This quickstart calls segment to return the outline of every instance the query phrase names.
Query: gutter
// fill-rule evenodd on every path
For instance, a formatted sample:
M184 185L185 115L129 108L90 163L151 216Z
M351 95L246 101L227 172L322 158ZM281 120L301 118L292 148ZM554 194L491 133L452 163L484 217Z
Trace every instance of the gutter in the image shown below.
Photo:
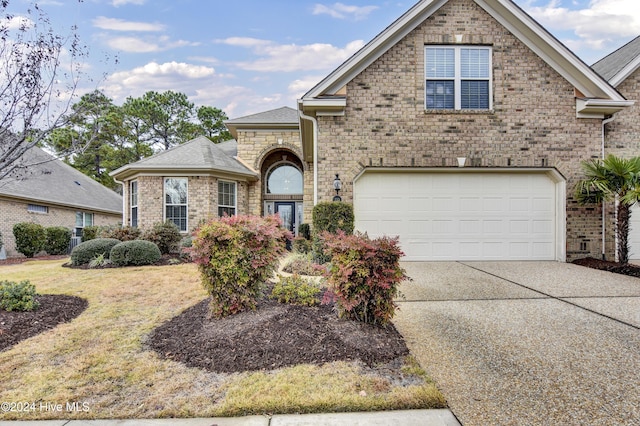
M606 221L605 208L605 204L603 201L602 206L602 233L601 252L602 260L605 260L606 257L605 252L605 238L606 226L605 219ZM611 117L602 121L602 128L601 139L602 137L601 146L601 157L604 161L605 155L605 138L606 134L605 127L607 124L613 122L616 116L611 116ZM618 254L618 247L616 242L615 247L615 257L617 260Z
M314 207L318 202L318 124L317 119L311 116L304 114L302 110L299 110L299 114L300 118L308 120L312 122L313 130L313 164L313 185L314 191L313 196L313 200Z

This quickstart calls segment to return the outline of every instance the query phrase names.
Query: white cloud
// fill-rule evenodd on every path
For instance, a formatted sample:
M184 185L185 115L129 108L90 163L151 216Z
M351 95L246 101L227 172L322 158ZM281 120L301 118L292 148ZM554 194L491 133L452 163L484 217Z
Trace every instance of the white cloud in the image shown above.
M165 25L157 23L150 23L131 21L127 21L120 19L104 17L105 16L99 16L93 20L93 25L98 28L106 30L117 31L126 31L149 32L156 32L165 30Z
M307 45L286 44L282 45L266 40L247 38L230 38L218 42L240 47L251 48L255 54L262 57L253 61L238 62L234 65L244 70L263 72L286 72L316 70L328 70L343 62L365 45L361 39L348 43L343 49L329 44L316 43Z
M579 39L578 43L574 40L574 47L583 45L593 48L600 48L607 42L615 38L635 36L640 34L640 2L636 0L591 0L587 8L573 10L561 6L557 0L552 0L546 6L526 7L527 11L546 28L550 30L565 31L570 27ZM572 44L569 40L566 44Z
M371 13L379 7L377 6L350 6L339 2L332 5L316 4L313 10L313 14L316 15L326 14L337 19L348 19L361 20L366 18Z
M123 5L132 4L137 5L141 5L145 4L146 0L113 0L112 3L113 6L118 7Z
M289 92L295 99L299 99L307 92L322 80L325 76L307 76L301 79L297 79L290 83L288 87Z
M34 22L29 18L25 16L16 16L12 16L12 17L8 19L3 19L2 26L10 30L30 29L34 26Z
M186 41L184 40L172 41L166 36L160 36L162 37L144 39L133 37L105 37L107 46L115 50L132 53L147 53L164 51L176 48L188 46L196 46L200 43Z

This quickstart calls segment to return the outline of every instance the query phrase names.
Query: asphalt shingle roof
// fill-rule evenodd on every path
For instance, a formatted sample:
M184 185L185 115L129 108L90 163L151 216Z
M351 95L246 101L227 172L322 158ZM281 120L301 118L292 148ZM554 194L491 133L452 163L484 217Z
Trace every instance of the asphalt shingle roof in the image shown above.
M628 43L592 65L592 67L600 76L609 81L640 55L640 36L639 36Z
M122 214L122 197L118 194L37 147L32 147L21 160L27 165L26 169L16 170L0 181L0 195L29 200L37 203L62 205L83 210L99 211Z
M246 116L226 121L225 124L292 124L297 124L299 119L297 110L287 107L282 107L280 108Z
M229 141L217 145L203 135L190 141L134 163L124 166L110 174L116 178L123 173L129 171L160 170L172 171L185 170L220 171L247 175L254 175L256 174L233 157L237 154L237 141Z

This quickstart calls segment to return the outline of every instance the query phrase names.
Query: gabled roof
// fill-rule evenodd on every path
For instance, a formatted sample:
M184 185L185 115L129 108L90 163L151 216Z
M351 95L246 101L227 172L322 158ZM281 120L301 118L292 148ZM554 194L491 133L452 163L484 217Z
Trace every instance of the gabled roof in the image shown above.
M257 179L256 173L245 166L235 158L237 151L237 141L228 141L218 145L202 135L190 141L134 163L122 167L110 173L115 179L123 180L140 173L155 174L219 174L240 177L251 180Z
M612 86L616 87L625 80L640 67L640 36L632 40L628 43L595 63L591 66L598 74L608 81Z
M628 101L594 71L525 12L510 0L472 0L489 14L560 74L588 99L595 98L606 100L607 112L604 111L602 102L598 102L598 107L591 110L589 104L578 105L578 112L587 115L611 113L633 104ZM312 114L316 112L332 113L344 107L346 102L340 91L344 86L448 2L448 0L421 0L413 7L303 96L298 105L305 112Z
M280 108L225 121L225 124L233 136L237 139L237 129L298 129L299 126L297 110L289 107L282 107Z
M122 197L118 194L37 147L32 147L21 160L27 165L26 170L16 170L0 182L0 196L24 200L37 204L49 204L96 212L102 212L112 214L122 214Z

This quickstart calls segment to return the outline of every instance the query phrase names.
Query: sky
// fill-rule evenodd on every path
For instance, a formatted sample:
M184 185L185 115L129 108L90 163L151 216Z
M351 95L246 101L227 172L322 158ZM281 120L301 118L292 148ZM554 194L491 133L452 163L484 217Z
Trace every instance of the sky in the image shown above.
M80 40L89 47L89 56L83 59L84 75L93 79L83 79L78 89L79 95L98 88L120 105L128 96L137 97L150 90L162 92L168 90L185 93L194 104L222 108L231 119L284 106L295 107L297 99L410 8L416 1L342 0L345 2L293 0L42 0L37 3L49 18L55 32L70 35L72 26L76 27ZM517 4L589 65L640 35L640 0L514 0ZM26 0L10 0L9 9L19 17L31 4Z

